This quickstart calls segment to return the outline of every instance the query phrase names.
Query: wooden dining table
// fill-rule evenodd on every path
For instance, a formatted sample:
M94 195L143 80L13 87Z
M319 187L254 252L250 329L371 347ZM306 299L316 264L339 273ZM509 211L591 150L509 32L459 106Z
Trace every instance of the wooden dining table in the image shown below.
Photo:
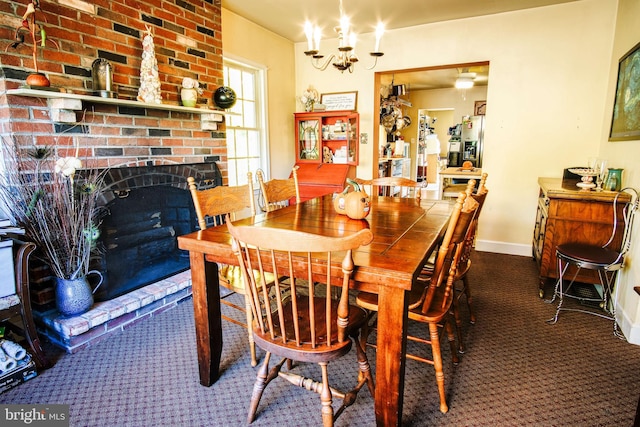
M407 316L407 294L416 283L416 279L444 233L453 205L451 201L382 197L372 197L370 214L363 220L354 220L335 212L331 194L278 210L238 220L234 224L248 224L260 227L277 227L331 236L340 236L370 227L374 237L371 243L354 251L355 268L352 289L378 293L379 297L378 325L375 376L375 409L377 426L399 426L402 422ZM203 386L211 386L217 380L223 345L217 263L239 265L231 249L231 238L225 224L178 237L179 249L189 250L200 382Z

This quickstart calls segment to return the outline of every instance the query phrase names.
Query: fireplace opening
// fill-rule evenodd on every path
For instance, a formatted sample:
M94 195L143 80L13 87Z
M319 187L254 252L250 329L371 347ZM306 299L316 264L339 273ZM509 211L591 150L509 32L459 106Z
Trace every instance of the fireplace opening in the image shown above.
M104 279L94 296L97 302L109 300L188 269L189 265L188 253L177 248L177 236L197 230L197 218L186 182L187 176L193 176L201 188L215 187L223 182L216 163L191 164L116 168L106 172L103 196L106 214L101 223L101 233L98 243L99 253L92 263L92 268L99 270Z

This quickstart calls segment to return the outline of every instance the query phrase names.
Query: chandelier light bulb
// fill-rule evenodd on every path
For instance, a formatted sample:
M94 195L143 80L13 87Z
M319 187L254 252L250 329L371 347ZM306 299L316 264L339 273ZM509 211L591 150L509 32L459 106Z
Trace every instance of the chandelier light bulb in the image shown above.
M314 39L315 43L314 46L314 50L318 51L319 53L320 47L321 35L321 31L319 27L316 26L314 32Z
M308 45L307 50L309 51L313 50L313 25L308 21L306 21L304 27L304 31L307 39L307 43Z
M355 49L357 39L357 35L352 32L351 32L349 36L349 46Z
M374 52L380 52L380 42L385 30L383 24L379 22L376 28L376 32L375 47Z

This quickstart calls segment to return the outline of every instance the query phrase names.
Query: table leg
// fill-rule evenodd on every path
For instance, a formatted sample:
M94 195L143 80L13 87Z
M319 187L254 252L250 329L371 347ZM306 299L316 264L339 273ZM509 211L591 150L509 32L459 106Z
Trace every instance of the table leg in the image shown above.
M218 378L223 343L220 310L220 294L218 278L218 267L216 263L206 262L202 253L190 252L190 261L196 338L200 383L205 386L211 386Z
M376 375L376 388L375 403L376 421L378 426L400 426L402 422L402 414L405 366L407 303L405 292L401 289L381 286L379 296L377 328Z

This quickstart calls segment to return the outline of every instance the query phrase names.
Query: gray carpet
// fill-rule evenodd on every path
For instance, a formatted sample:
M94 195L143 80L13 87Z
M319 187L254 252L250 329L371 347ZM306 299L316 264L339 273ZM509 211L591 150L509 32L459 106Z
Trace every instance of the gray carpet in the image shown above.
M404 424L410 426L632 426L640 391L640 348L613 337L611 321L579 313L562 313L559 323L552 326L544 322L554 314L554 307L537 298L537 268L530 258L476 252L471 277L478 323L464 326L467 349L456 368L449 363L445 368L449 413L440 414L432 366L408 360L405 389ZM192 305L190 299L176 308L137 324L118 335L73 355L64 354L47 346L56 362L54 367L23 384L0 395L0 403L70 404L71 426L244 426L256 368L251 368L243 328L225 322L224 348L221 379L210 388L199 386ZM319 397L277 379L266 388L254 426L286 426L321 425ZM375 426L372 398L366 387L338 421L339 426ZM329 365L334 385L347 388L355 377L355 355ZM298 368L317 376L320 369L312 365ZM443 346L445 361L451 361L447 346ZM369 349L370 360L375 361L374 349ZM463 317L469 319L463 303ZM421 332L412 326L412 334Z

